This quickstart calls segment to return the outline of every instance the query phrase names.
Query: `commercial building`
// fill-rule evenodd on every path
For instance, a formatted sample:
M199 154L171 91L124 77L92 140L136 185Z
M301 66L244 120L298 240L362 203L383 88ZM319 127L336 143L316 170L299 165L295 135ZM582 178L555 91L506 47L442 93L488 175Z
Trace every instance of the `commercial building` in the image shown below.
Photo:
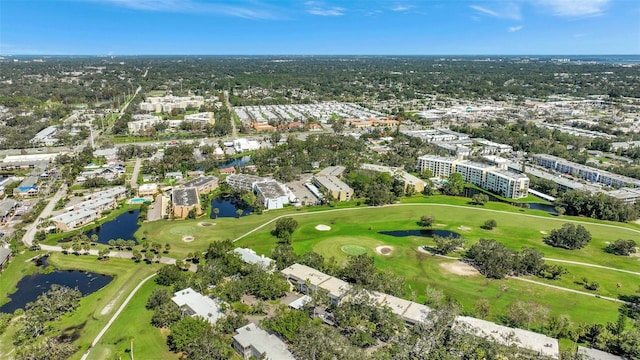
M571 175L575 177L581 178L590 182L599 183L607 186L616 188L625 187L631 187L633 188L640 187L640 180L616 174L569 161L559 157L545 154L537 154L532 156L532 160L538 165L562 173Z
M171 198L172 202L172 210L174 217L179 218L186 218L191 210L195 209L197 215L201 214L200 200L197 188L193 187L181 189L173 189Z
M351 188L338 177L345 171L345 168L341 166L330 166L321 171L312 178L312 183L326 194L331 195L332 198L338 201L346 201L351 200L353 193L353 189Z
M487 190L508 198L523 198L528 196L529 179L526 175L505 170L494 166L457 159L428 155L418 157L417 164L418 170L422 172L429 170L434 176L446 178L455 173L461 174L465 182L473 184Z
M183 185L186 187L194 187L198 189L198 194L207 194L212 191L218 188L219 179L214 176L201 176L188 181Z
M249 359L253 358L257 359L276 360L296 360L288 350L286 344L276 336L268 333L253 323L251 323L235 330L238 334L233 337L233 348L245 359Z
M222 306L223 302L219 299L213 299L203 295L195 291L192 288L188 288L174 293L174 295L171 300L179 306L188 315L194 317L199 317L207 321L212 324L214 324L221 318L225 316Z
M64 213L60 215L55 216L50 219L55 224L57 228L63 231L68 231L84 225L94 220L98 217L98 211L91 209L80 209L80 210Z

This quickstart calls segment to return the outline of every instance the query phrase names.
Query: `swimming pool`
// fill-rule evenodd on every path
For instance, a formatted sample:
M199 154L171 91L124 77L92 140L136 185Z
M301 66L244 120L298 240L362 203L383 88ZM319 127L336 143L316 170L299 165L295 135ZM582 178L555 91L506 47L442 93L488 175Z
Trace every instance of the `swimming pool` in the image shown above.
M137 198L133 198L128 201L129 204L139 204L147 202L152 202L152 200L148 198L140 197L135 197Z

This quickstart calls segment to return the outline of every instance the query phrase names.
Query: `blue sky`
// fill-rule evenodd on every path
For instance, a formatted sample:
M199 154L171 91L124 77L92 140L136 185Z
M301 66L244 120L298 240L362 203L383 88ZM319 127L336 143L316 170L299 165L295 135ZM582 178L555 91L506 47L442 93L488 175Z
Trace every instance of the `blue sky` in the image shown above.
M634 0L402 0L307 1L275 0L1 0L0 5L0 54L123 55L168 54L356 54L440 55L515 54L640 54L640 1Z

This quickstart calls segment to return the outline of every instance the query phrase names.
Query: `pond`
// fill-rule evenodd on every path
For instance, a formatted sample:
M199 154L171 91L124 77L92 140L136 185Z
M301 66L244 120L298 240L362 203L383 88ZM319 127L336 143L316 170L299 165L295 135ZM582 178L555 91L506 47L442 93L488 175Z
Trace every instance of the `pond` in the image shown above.
M498 198L492 195L478 190L474 188L465 187L463 195L470 198L479 193L485 194L489 197L489 201L507 203L511 205L523 208L527 208L546 211L551 214L556 214L554 206L550 204L534 203L527 203L509 202Z
M226 195L228 196L222 195L217 197L212 201L211 206L212 211L211 214L211 218L215 220L216 216L212 209L219 208L219 213L217 217L238 217L236 212L239 208L243 210L242 216L245 216L251 214L253 210L250 205L240 198L232 196Z
M237 167L235 166L241 167L250 162L252 156L248 155L247 156L243 156L232 160L223 164L219 165L218 168L220 168Z
M114 219L84 233L90 238L94 234L98 235L98 243L107 244L109 240L115 240L119 239L130 240L135 240L134 234L139 227L138 221L139 211L138 209L126 212L125 212ZM71 239L65 239L66 241Z
M535 203L522 203L528 205L528 208L538 210L542 210L554 215L557 214L554 205L549 204Z
M11 295L9 302L0 307L0 313L12 313L19 308L24 309L27 303L35 301L39 295L49 290L53 284L63 285L72 288L76 288L85 296L90 294L104 287L112 280L111 276L75 270L56 270L50 273L42 274L38 273L23 277L17 284L17 291ZM46 257L41 266L43 269L46 265Z
M390 236L399 237L418 236L425 237L432 237L436 236L443 237L447 237L460 238L461 236L460 234L452 231L444 230L431 230L422 229L418 230L405 230L385 231L381 231L377 233Z

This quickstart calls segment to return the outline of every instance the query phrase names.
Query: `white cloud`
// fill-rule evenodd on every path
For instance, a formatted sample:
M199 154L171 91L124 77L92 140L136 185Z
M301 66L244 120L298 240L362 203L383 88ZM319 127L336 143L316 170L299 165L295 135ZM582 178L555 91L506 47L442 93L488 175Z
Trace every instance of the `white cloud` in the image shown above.
M391 10L395 12L404 12L409 10L413 8L413 6L405 5L398 5L391 9Z
M309 14L321 16L341 16L345 14L345 8L334 6L326 6L323 2L309 1L304 4L308 7L307 11Z
M491 8L475 5L470 5L470 8L474 10L483 15L487 15L493 17L505 19L517 20L521 20L521 12L519 4L512 2L499 2L501 8Z
M521 25L518 26L513 26L508 28L508 32L516 32L521 30L525 27Z
M533 3L539 6L547 9L551 11L551 13L557 16L575 17L586 16L596 16L602 14L607 6L610 2L610 0L533 0Z
M87 0L91 2L106 3L137 10L148 11L166 12L189 13L203 13L214 14L251 19L269 19L278 17L274 12L258 4L252 2L251 6L231 5L194 0Z

